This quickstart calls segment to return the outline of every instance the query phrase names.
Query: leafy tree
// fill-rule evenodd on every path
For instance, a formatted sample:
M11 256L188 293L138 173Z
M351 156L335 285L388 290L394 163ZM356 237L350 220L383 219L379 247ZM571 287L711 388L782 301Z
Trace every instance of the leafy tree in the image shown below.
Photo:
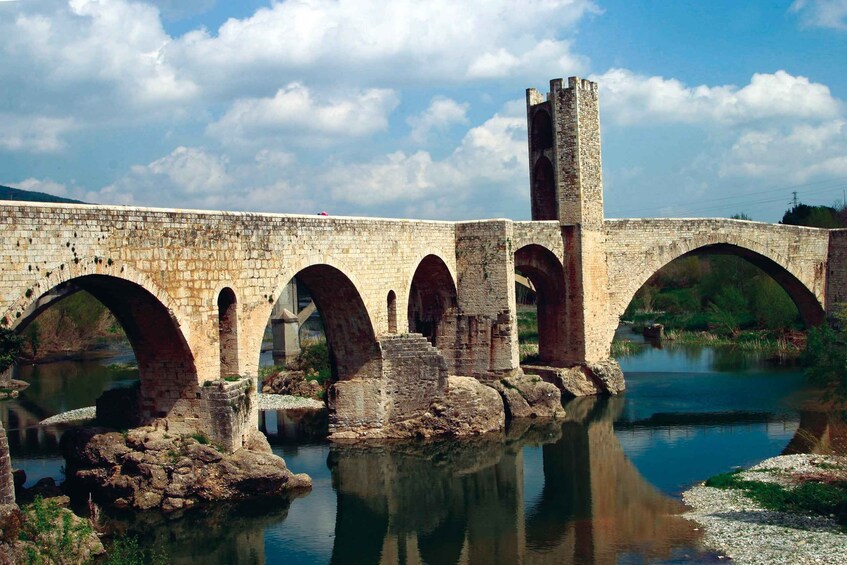
M780 223L784 224L797 225L804 226L826 228L837 228L844 227L840 217L839 211L833 207L827 206L811 206L804 204L797 204L785 213Z
M13 330L4 327L0 327L0 374L16 362L23 347L23 339Z
M841 399L847 398L847 304L842 306L832 315L826 323L810 329L804 355L807 365L806 374L815 383L822 386L831 387L833 392Z

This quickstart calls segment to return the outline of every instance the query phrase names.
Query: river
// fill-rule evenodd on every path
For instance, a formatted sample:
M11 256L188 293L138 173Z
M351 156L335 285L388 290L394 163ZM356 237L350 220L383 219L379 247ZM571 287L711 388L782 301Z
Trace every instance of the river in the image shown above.
M685 488L712 475L780 454L788 446L814 444L814 430L798 431L802 422L813 421L798 409L808 393L800 370L770 367L751 355L706 348L643 348L621 360L628 389L621 397L576 399L567 403L565 422L515 422L506 433L469 441L379 444L364 448L328 444L313 434L320 422L307 424L273 412L262 414L262 425L275 450L294 472L307 472L314 480L310 494L291 500L216 506L173 520L150 514L131 517L123 525L146 546L164 548L173 563L517 563L560 563L727 562L700 547L701 531L677 515L684 510L679 495ZM0 403L0 413L8 433L13 466L27 470L29 484L46 475L61 481L63 461L56 455L61 428L36 426L38 420L54 413L89 405L102 389L131 383L134 374L113 363L126 357L80 363L62 363L20 368L17 377L34 383L19 399Z

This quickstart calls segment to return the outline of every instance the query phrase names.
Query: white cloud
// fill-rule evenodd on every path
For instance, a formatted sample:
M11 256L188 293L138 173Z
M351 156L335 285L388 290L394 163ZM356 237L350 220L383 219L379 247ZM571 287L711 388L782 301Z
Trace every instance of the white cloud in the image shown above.
M443 131L453 124L468 124L467 113L469 103L459 103L449 98L437 96L432 99L428 109L416 116L410 116L406 121L411 127L410 137L414 142L422 143L426 141L432 130Z
M847 123L843 120L836 120L818 125L800 124L785 128L774 127L763 130L752 130L743 132L731 147L725 159L721 160L721 174L763 179L785 183L803 183L813 178L847 176Z
M8 183L8 186L28 191L41 192L57 196L66 196L68 192L66 185L47 179L26 178L28 179L17 182Z
M208 133L226 142L251 143L267 141L269 137L289 135L291 141L303 143L329 142L364 136L388 128L388 115L396 108L398 101L396 94L390 89L343 90L325 99L315 99L308 87L296 82L279 89L273 98L248 98L235 101L223 117L207 128Z
M526 197L527 183L526 119L522 101L506 104L505 108L482 124L469 130L457 148L447 157L436 161L426 150L409 153L398 151L365 163L351 164L338 164L320 177L321 183L331 187L331 197L360 206L382 206L393 203L403 204L407 215L420 214L428 218L472 217L479 202L485 202L477 209L483 209L497 199L507 209L517 200Z
M39 153L47 153L59 151L66 146L61 136L74 128L74 120L67 118L55 118L43 116L24 116L0 113L0 149L5 149L11 151L25 151Z
M749 84L740 89L732 85L688 87L678 80L655 76L649 77L637 74L625 69L612 69L601 75L591 77L601 85L601 106L604 118L625 125L643 123L694 123L717 122L725 124L738 124L759 120L780 118L803 119L826 119L838 116L841 110L841 102L832 96L828 87L801 76L793 76L781 70L771 74L754 74Z
M585 61L570 52L570 43L555 35L569 29L588 13L598 11L593 3L586 0L550 0L523 3L518 11L509 0L430 1L398 0L388 3L378 0L287 0L259 10L249 18L228 20L214 35L204 29L188 33L172 46L170 53L186 67L214 73L216 83L236 72L242 77L255 71L286 70L310 73L315 80L314 70L319 69L325 80L333 75L376 77L393 81L402 80L459 82L476 79L520 75L546 76L579 70Z
M133 203L172 207L226 207L221 205L234 181L227 171L228 161L226 157L210 153L201 148L179 146L168 155L145 165L134 165L129 173L112 184L96 192L85 194L85 200L101 203L126 204Z
M799 14L801 23L804 27L814 27L829 28L839 30L847 30L847 0L795 0L790 7L790 11Z
M123 1L89 0L70 0L65 6L50 10L56 4L22 3L22 8L14 19L0 24L0 30L7 39L4 46L6 55L16 58L23 75L12 79L25 85L34 83L60 96L64 94L71 105L80 103L67 95L77 88L89 91L98 90L87 95L121 106L147 106L190 99L197 93L197 86L190 80L178 77L177 71L167 60L165 51L171 39L162 29L158 9L147 4Z

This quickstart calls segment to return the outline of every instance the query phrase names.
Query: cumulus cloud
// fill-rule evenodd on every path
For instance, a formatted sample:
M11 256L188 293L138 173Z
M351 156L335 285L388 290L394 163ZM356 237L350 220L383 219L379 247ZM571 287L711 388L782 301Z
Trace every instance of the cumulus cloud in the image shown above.
M784 128L773 127L762 130L744 131L733 144L722 163L720 174L769 179L780 179L784 182L802 183L814 178L847 176L847 123L843 120L834 120L820 125L799 124Z
M114 182L98 190L80 194L81 199L94 203L137 205L161 207L251 211L281 211L298 212L309 211L316 208L315 195L303 189L296 180L288 178L294 157L288 153L263 149L250 160L233 163L227 154L204 148L180 146L168 154L145 165L136 165Z
M273 98L246 98L235 101L223 117L208 127L208 133L226 142L243 143L267 142L269 137L292 134L290 141L303 143L330 142L367 135L388 128L388 115L397 107L398 96L390 89L347 90L333 92L331 96L315 98L305 85L294 82L278 90Z
M436 96L425 111L416 116L410 116L406 121L411 127L410 137L414 141L420 143L425 142L433 130L442 131L455 124L468 124L467 111L470 105L466 103L459 103L449 98Z
M219 77L229 76L237 69L241 77L253 71L284 70L313 73L355 75L395 80L462 82L471 79L512 76L516 73L545 76L550 73L572 72L584 67L584 61L570 51L570 42L554 35L569 29L586 14L598 11L593 3L586 0L552 0L524 3L518 11L509 0L470 0L466 2L398 0L388 3L377 0L289 0L261 9L246 19L230 19L213 34L205 29L185 34L168 52L187 68L208 70Z
M37 153L47 153L59 151L66 145L61 136L74 128L74 120L69 118L57 118L42 116L24 116L0 113L0 148L12 151L25 151Z
M827 28L839 30L847 30L847 0L795 0L790 7L790 11L799 15L801 23L804 27L814 27Z
M601 89L601 102L604 118L625 125L644 123L693 123L716 122L727 124L737 124L759 120L779 118L806 119L826 119L838 116L841 110L841 102L833 97L826 85L812 82L806 77L792 75L781 70L772 74L758 73L753 75L749 84L740 89L734 85L689 87L677 80L655 76L649 77L618 68L612 69L601 75L592 75L592 80L599 81Z
M11 187L29 191L40 192L58 196L66 196L68 192L66 185L47 179L37 179L31 177L18 182L11 182L6 184Z
M473 207L475 201L484 201L490 205L492 200L500 199L504 207L510 207L527 192L526 120L521 101L510 104L480 125L470 129L456 149L444 159L435 160L429 152L421 150L409 153L398 151L364 163L336 165L321 176L320 181L331 188L331 197L360 206L382 206L393 203L403 203L407 212L415 212L429 218L474 217Z
M70 0L67 4L47 3L21 3L16 17L0 22L0 31L6 39L0 49L17 63L0 65L0 76L7 70L11 83L26 89L32 89L37 99L46 95L63 96L66 102L75 105L86 100L74 100L75 88L85 93L82 97L99 101L108 100L110 106L100 107L100 111L109 110L111 105L147 106L190 99L197 93L197 86L189 79L178 76L178 72L167 60L165 51L171 39L162 28L158 10L152 5L124 1L88 0Z

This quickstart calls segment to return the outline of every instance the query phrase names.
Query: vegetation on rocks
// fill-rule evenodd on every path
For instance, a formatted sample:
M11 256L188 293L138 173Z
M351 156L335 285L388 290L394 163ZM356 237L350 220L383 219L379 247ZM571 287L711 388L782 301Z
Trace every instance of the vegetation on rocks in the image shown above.
M38 564L58 564L56 565L87 563L105 551L88 520L77 517L73 512L63 506L62 499L44 499L37 497L31 504L22 508L23 519L19 536L22 551L27 563Z

